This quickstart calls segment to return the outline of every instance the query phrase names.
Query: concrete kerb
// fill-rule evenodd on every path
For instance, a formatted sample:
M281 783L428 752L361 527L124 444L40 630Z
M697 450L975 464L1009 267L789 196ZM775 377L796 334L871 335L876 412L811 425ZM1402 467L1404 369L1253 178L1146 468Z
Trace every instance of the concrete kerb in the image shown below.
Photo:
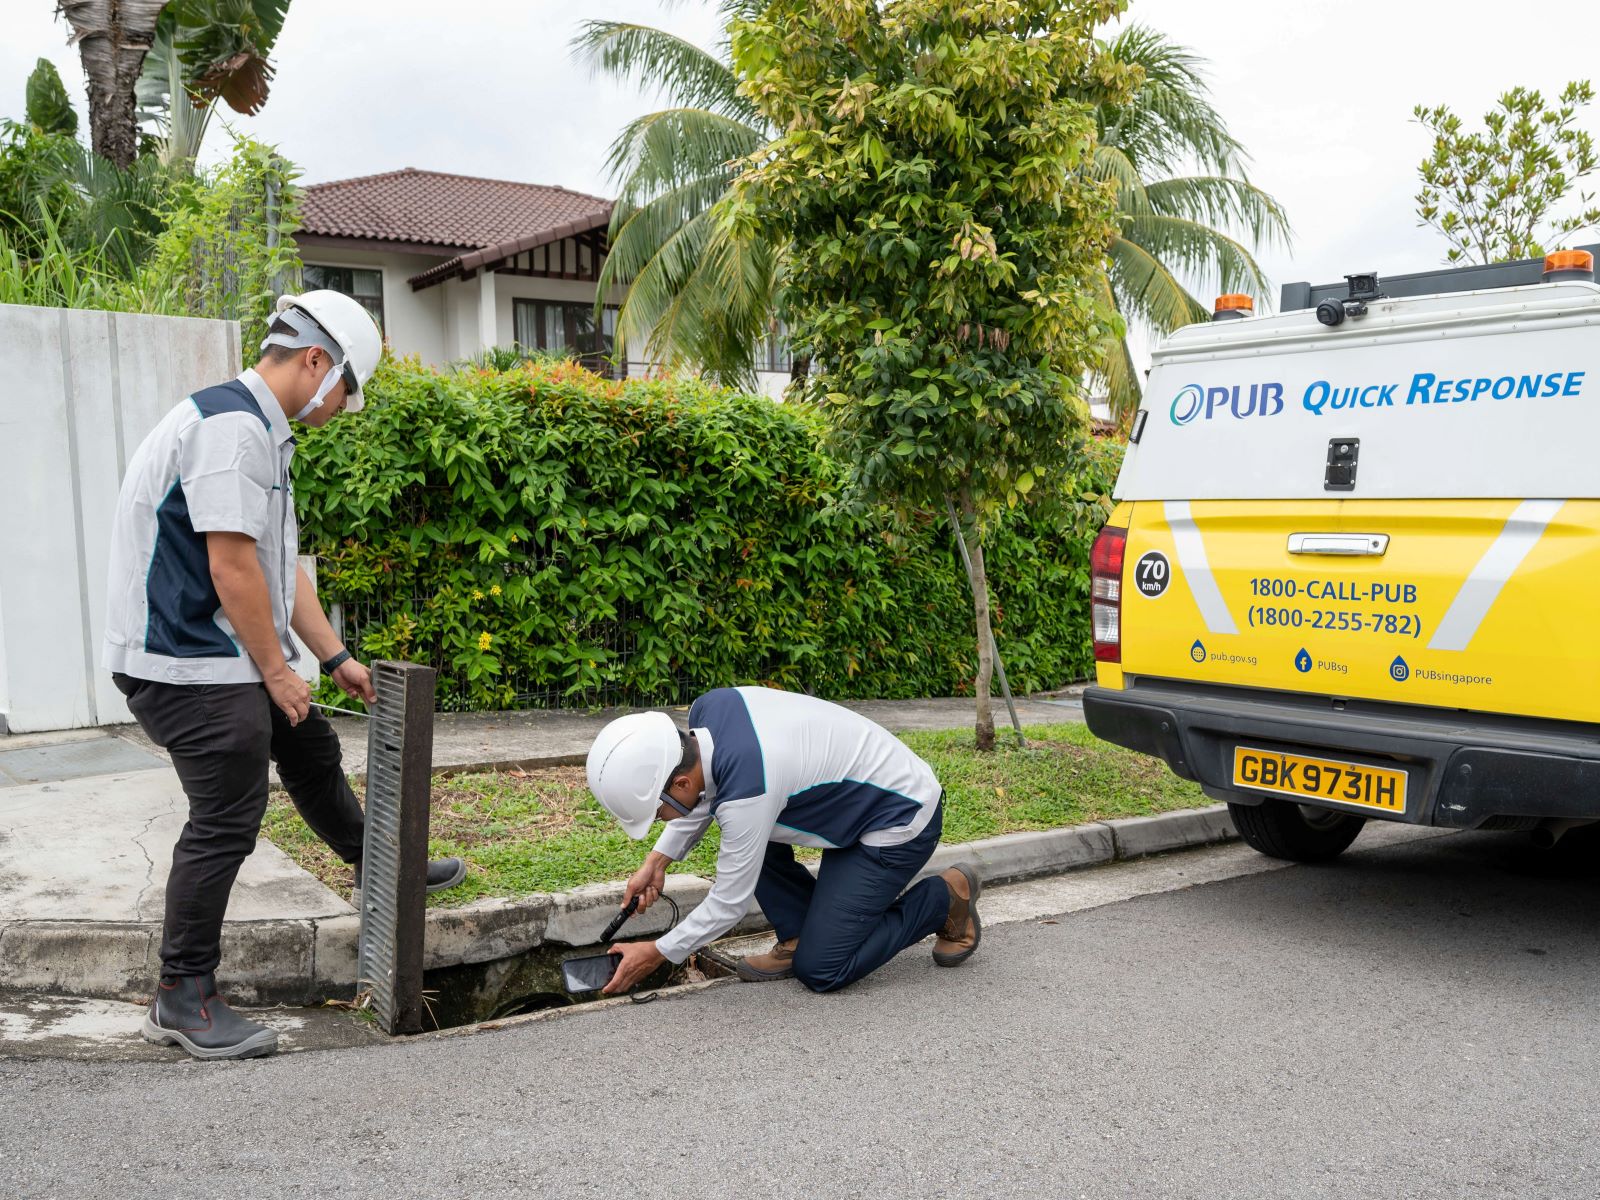
M1235 839L1238 835L1225 803L1200 809L1186 810L1153 816L1112 820L1104 823L1112 831L1117 859L1129 859Z
M998 837L938 848L923 874L932 875L961 860L976 863L987 884L1003 884L1237 838L1224 804L1207 808ZM159 925L20 920L0 928L0 989L131 1000L146 998L159 968ZM425 964L428 969L500 960L544 945L593 946L621 903L622 881L581 887L568 892L476 901L459 907L429 909L427 914ZM315 1004L331 997L348 997L355 989L359 917L347 915L313 920L232 922L224 930L225 980L229 994L248 1004ZM711 882L694 875L669 875L666 891L685 915L706 896ZM663 933L671 923L671 906L661 902L630 920L619 936L632 939ZM755 933L769 928L754 902L731 934Z

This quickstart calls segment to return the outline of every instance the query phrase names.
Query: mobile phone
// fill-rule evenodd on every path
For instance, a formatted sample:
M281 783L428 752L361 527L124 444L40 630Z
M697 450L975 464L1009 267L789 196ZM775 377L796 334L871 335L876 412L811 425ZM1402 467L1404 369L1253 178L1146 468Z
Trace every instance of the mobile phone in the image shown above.
M604 987L613 977L620 962L621 954L605 953L597 955L576 957L565 960L562 964L563 985L570 994L577 994L596 991Z

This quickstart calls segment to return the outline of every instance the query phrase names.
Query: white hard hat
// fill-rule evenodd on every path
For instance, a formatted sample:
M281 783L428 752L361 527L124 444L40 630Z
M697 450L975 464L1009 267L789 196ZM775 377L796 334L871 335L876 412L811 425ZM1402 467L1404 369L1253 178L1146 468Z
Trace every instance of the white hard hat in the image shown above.
M682 759L682 744L677 727L668 715L658 712L628 714L609 723L598 735L588 754L586 768L589 787L604 808L619 821L626 833L635 840L643 838L652 824L673 771Z
M336 355L336 366L345 382L348 412L359 412L364 405L362 390L376 370L382 351L381 336L371 314L353 298L332 290L319 289L292 296L281 296L276 303L276 318L294 327L295 333L271 332L260 346L278 345L294 348L323 347Z

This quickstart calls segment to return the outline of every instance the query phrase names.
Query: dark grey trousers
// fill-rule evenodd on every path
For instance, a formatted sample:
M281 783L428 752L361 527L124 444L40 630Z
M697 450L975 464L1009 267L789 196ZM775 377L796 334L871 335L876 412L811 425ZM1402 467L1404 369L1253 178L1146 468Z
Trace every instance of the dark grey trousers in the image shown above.
M167 888L161 960L163 976L203 975L215 970L220 960L220 934L229 894L244 859L253 851L268 801L268 762L274 762L286 790L309 827L348 863L359 860L363 845L363 813L343 773L338 738L328 721L314 709L306 720L292 727L261 684L172 685L115 674L113 679L145 733L169 753L189 802L189 818L175 847Z

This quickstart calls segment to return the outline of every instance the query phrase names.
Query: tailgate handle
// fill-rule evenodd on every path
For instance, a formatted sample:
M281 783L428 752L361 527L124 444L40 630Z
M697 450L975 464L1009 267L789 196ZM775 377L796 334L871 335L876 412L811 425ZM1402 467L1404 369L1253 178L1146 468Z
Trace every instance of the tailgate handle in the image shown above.
M1384 534L1291 534L1288 541L1289 553L1299 555L1353 556L1383 556L1386 552L1390 538Z

